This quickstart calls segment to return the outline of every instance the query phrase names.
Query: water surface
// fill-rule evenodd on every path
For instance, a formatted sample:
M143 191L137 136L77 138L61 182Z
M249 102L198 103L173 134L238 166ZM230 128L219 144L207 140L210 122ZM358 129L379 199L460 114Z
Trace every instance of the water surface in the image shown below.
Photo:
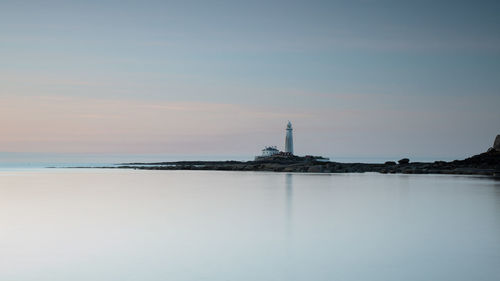
M49 170L0 171L0 280L74 281L85 280L365 280L500 280L500 182L484 177L425 175L335 174L294 174L250 172L179 171L90 170Z

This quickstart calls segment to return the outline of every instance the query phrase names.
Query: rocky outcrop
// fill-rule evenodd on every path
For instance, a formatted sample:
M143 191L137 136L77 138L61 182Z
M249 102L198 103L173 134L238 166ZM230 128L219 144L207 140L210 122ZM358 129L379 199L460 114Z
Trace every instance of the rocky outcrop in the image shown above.
M397 162L400 164L407 164L411 161L407 158L402 158L404 159L401 159Z
M500 151L500 135L497 135L494 142L493 149L497 150L495 151Z

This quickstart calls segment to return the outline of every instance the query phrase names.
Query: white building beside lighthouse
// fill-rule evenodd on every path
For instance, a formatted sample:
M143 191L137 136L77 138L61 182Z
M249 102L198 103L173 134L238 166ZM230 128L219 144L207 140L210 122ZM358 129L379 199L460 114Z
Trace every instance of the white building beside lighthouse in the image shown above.
M285 153L289 153L293 155L294 152L293 147L293 134L292 132L293 130L291 122L289 121L287 125L286 131L285 146Z
M279 153L279 150L275 147L277 146L267 146L269 147L265 147L262 151L262 153L261 157L269 157Z

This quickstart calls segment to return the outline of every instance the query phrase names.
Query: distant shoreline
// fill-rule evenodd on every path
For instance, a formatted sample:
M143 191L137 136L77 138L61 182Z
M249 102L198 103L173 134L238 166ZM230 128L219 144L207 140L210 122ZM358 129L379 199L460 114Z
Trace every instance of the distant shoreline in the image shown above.
M283 172L324 173L358 173L371 172L399 174L440 174L473 175L500 176L500 152L491 148L488 152L482 153L463 160L426 162L410 162L409 159L401 159L398 163L391 161L379 164L375 163L345 163L325 161L317 161L315 158L294 156L290 157L273 158L257 161L183 161L161 162L143 163L139 162L118 164L113 167L71 167L74 168L103 168L126 169L151 170L202 170L225 171L250 171Z

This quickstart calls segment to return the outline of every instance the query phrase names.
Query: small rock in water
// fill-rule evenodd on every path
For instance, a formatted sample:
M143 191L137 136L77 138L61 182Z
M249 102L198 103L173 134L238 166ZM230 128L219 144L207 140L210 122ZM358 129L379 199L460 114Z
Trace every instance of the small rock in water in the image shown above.
M411 161L407 158L402 158L404 159L401 159L397 162L400 164L407 164Z

